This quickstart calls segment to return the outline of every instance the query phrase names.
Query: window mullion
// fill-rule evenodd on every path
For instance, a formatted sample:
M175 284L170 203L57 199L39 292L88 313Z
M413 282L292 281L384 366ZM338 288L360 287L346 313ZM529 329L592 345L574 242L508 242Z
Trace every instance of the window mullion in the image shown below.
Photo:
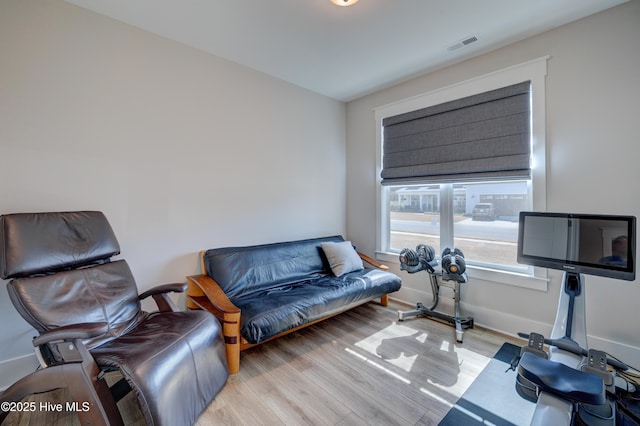
M440 197L441 201L440 208L440 246L442 250L448 247L453 248L454 240L454 235L453 231L454 229L453 200L453 184L442 184L440 187Z

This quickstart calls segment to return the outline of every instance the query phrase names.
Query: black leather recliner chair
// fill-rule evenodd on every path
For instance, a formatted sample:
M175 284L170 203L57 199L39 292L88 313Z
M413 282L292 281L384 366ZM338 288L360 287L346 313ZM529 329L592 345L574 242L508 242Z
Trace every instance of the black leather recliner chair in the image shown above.
M110 260L121 251L111 227L102 212L25 213L0 216L0 277L13 280L6 284L12 303L23 318L40 333L32 341L43 368L19 380L0 395L0 401L16 402L28 395L65 387L73 401L90 405L88 410L78 412L81 424L123 424L115 401L130 388L136 394L146 421L150 425L192 425L226 383L228 376L225 349L218 320L210 313L203 311L179 311L167 293L186 290L186 284L169 284L157 287L138 295L134 278L125 260ZM118 369L124 378L116 386L108 387L103 377L106 371ZM159 312L148 313L142 310L140 300L152 295L158 306ZM0 423L6 416L7 412L0 412Z

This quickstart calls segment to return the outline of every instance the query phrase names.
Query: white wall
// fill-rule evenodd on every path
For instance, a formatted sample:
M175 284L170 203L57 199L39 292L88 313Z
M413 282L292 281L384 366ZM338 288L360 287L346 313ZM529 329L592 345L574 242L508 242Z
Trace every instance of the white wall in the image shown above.
M344 104L57 0L28 1L0 0L0 213L87 209L104 210L120 241L123 257L128 260L141 291L163 282L184 281L185 277L199 272L197 251L207 248L277 241L345 233L346 205L345 112ZM15 312L3 287L0 292L0 388L24 374L24 360L32 361L31 337L35 334Z
M351 102L347 106L347 228L349 236L362 251L373 253L376 247L376 161L375 108L545 56L549 55L546 96L547 180L547 210L552 211L640 215L640 170L638 166L640 126L638 103L640 92L638 73L640 69L640 1L633 0L623 5L453 66L448 67ZM538 331L549 334L555 314L561 275L551 271L549 290L544 292L477 280L462 286L463 314L474 316L476 322L512 334L521 331ZM586 281L589 342L591 346L609 351L638 366L640 357L640 334L636 312L640 304L640 281L630 282L587 276ZM403 289L397 296L411 303L432 301L425 277L411 276L398 270L398 265L391 266L404 279Z

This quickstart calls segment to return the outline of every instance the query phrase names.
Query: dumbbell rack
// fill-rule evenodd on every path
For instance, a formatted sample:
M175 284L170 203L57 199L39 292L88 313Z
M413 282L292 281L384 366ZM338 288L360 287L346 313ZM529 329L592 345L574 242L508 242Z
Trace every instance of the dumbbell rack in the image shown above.
M456 342L463 343L463 330L474 326L474 319L471 317L462 317L460 314L460 281L454 280L442 280L442 285L449 287L454 291L454 315L450 315L436 310L439 300L439 295L440 285L437 274L435 272L426 271L429 276L429 280L431 285L433 298L431 305L426 306L418 301L416 309L405 311L398 311L398 320L403 321L410 318L417 317L431 317L445 322L455 326L456 332Z

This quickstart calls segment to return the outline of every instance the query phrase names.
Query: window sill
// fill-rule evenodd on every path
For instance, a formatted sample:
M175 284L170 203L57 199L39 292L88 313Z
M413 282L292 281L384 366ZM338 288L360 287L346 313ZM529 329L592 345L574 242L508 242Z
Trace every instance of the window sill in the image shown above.
M470 278L497 283L539 291L548 292L548 278L544 277L537 277L524 274L479 267L475 266L467 266L467 274ZM385 252L376 252L375 259L387 264L394 264L399 265L398 256L397 254Z

